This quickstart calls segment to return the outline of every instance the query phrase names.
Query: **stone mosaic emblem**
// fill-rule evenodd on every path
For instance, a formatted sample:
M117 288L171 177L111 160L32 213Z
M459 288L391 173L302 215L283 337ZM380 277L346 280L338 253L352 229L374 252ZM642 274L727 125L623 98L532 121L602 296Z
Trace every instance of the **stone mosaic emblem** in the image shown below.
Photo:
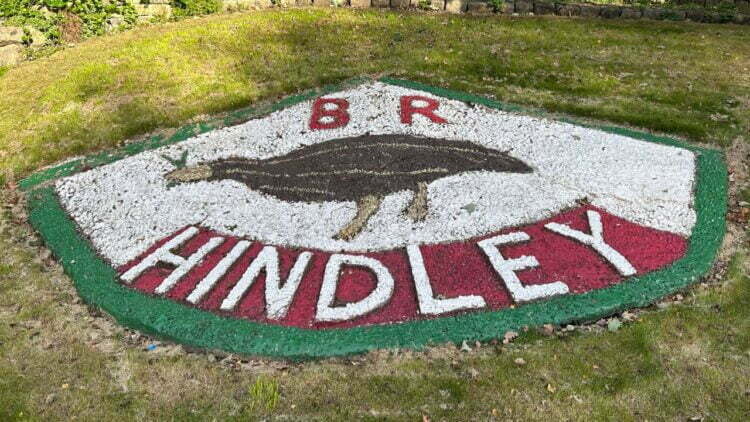
M82 298L104 309L125 325L190 345L240 353L299 358L357 353L384 347L420 347L433 343L489 340L524 326L590 320L633 306L643 306L696 280L709 270L724 233L726 171L720 153L629 130L584 126L533 115L490 100L398 80L358 81L284 100L267 110L237 112L223 122L185 127L170 138L156 138L116 151L74 161L34 174L20 184L28 192L31 221L73 279Z

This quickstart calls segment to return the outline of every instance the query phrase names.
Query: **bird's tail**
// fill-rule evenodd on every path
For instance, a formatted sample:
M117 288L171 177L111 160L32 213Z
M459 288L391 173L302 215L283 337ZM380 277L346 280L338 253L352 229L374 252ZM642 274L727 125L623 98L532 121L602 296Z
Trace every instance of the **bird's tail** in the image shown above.
M207 165L198 165L194 166L177 169L165 175L166 179L173 182L190 182L203 180L207 180L212 176L213 172L212 168Z

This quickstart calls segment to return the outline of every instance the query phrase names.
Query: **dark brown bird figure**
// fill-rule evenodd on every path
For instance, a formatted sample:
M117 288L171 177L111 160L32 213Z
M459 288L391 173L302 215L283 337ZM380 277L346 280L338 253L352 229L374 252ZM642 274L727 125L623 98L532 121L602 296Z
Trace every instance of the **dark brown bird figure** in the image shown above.
M230 158L176 170L166 175L166 179L177 182L207 181L229 179L239 181L252 189L286 201L300 202L353 201L357 203L357 215L336 235L339 239L350 240L361 232L386 195L403 190L411 190L415 194L405 213L415 221L424 219L427 214L427 184L441 178L466 172L481 171L520 173L533 172L528 165L504 152L486 148L467 141L454 141L405 135L365 135L330 141L301 148L283 156L259 160L240 158Z

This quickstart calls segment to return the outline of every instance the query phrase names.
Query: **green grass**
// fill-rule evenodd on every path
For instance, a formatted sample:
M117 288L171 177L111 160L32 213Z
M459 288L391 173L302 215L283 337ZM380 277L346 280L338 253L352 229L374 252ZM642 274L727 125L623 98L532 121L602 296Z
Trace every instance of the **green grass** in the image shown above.
M614 332L598 330L551 338L529 331L508 347L486 345L468 354L452 346L435 347L424 352L384 351L349 359L329 360L288 366L245 359L239 368L202 353L186 353L175 346L160 343L154 352L143 348L154 340L133 339L134 334L97 315L78 301L69 279L56 267L45 264L32 232L10 209L17 208L13 190L1 190L5 207L0 214L0 412L0 420L254 420L258 419L377 420L478 420L499 419L588 420L746 420L750 414L750 281L747 236L735 227L740 245L721 280L683 292L686 300L665 309L654 308ZM387 74L542 108L666 132L722 147L747 147L750 118L750 31L738 26L592 20L480 18L327 10L289 10L193 19L92 40L29 63L0 72L0 165L7 178L18 178L43 165L114 145L156 129L174 127L218 113L354 76ZM737 171L737 191L747 200L750 188ZM528 364L519 367L513 361L521 356Z
M711 26L688 23L642 22L544 18L514 19L384 13L373 11L323 10L288 10L217 16L179 22L97 39L6 71L0 78L0 167L7 177L20 178L36 168L73 155L87 153L160 128L176 127L198 116L219 113L292 92L360 75L390 75L500 98L506 101L667 132L718 145L726 145L735 137L750 130L750 31L734 25Z
M91 314L85 306L76 303L70 282L57 270L41 265L29 243L30 230L22 225L8 225L11 215L4 211L1 225L6 228L0 242L0 287L0 405L2 419L100 419L105 418L191 420L220 419L243 420L268 417L315 418L322 420L383 419L414 420L428 414L433 420L455 420L499 418L529 419L620 420L685 420L691 417L704 417L708 420L743 420L750 410L750 279L746 248L735 254L722 281L689 290L684 301L662 310L652 309L635 323L627 323L617 331L580 332L560 338L548 338L529 331L513 344L503 347L486 345L468 354L452 346L437 347L424 352L379 352L360 358L308 362L280 370L267 363L250 364L247 369L234 369L199 354L172 353L175 347L162 344L153 353L127 340L132 333ZM525 367L513 363L518 356L526 360Z
M280 396L278 388L278 381L262 377L256 379L254 384L250 390L249 407L250 411L272 411L276 408Z
M749 187L742 190L739 196L740 200L750 203L750 187Z

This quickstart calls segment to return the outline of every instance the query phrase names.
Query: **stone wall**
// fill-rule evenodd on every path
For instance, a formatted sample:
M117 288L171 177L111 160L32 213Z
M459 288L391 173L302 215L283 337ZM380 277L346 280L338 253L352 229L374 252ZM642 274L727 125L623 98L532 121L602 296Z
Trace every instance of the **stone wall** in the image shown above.
M455 13L491 14L496 13L510 15L551 15L633 19L674 20L689 20L697 22L750 24L750 0L676 0L677 7L644 7L632 5L607 5L583 3L557 2L553 0L507 0L501 3L497 11L489 1L475 0L343 0L338 6L349 6L357 8L414 8L430 10L439 10ZM296 0L298 5L333 6L332 0ZM722 12L714 11L712 7L721 4L734 5L735 11Z
M274 3L270 0L222 0L222 10L227 11L232 11L249 10L256 9L273 7ZM279 2L279 5L295 5L294 0L290 2Z
M505 0L499 12L504 14L525 15L549 15L633 19L672 20L676 21L689 20L696 22L750 24L750 0L723 1L729 5L734 4L735 11L719 12L711 8L721 3L716 0L684 0L675 7L644 7L633 5L607 5L584 3L564 3L551 0ZM466 11L470 13L493 13L493 7L486 2L472 0L467 4Z
M170 18L172 15L172 11L171 0L136 0L134 6L138 15L138 22L147 22L155 18Z
M581 3L557 2L553 0L507 0L501 3L498 10L487 0L305 0L223 0L222 7L224 11L248 10L280 6L301 6L404 9L408 8L456 13L490 14L495 13L514 15L549 15L595 17L608 18L670 20L689 20L698 22L750 24L750 0L674 0L678 7L668 8L608 5ZM136 5L140 21L147 21L155 17L170 17L172 13L168 0L139 0L146 4ZM710 9L722 3L734 5L736 12L717 12ZM680 8L681 4L687 7Z
M677 7L668 8L590 4L586 3L564 3L551 0L506 0L498 5L498 11L489 1L475 0L223 0L223 11L230 11L257 9L278 6L301 6L404 9L408 8L456 13L520 15L548 15L594 17L610 19L643 19L680 21L687 20L696 22L750 24L750 0L676 0ZM24 50L28 46L38 47L46 42L44 35L32 27L3 26L0 20L0 66L15 65L25 57ZM147 22L155 18L168 18L172 16L172 8L169 0L137 0L136 7L139 22ZM120 15L113 15L107 22L109 30L119 27L124 20ZM721 3L734 5L733 11L717 12L715 7ZM681 4L690 5L681 9Z

